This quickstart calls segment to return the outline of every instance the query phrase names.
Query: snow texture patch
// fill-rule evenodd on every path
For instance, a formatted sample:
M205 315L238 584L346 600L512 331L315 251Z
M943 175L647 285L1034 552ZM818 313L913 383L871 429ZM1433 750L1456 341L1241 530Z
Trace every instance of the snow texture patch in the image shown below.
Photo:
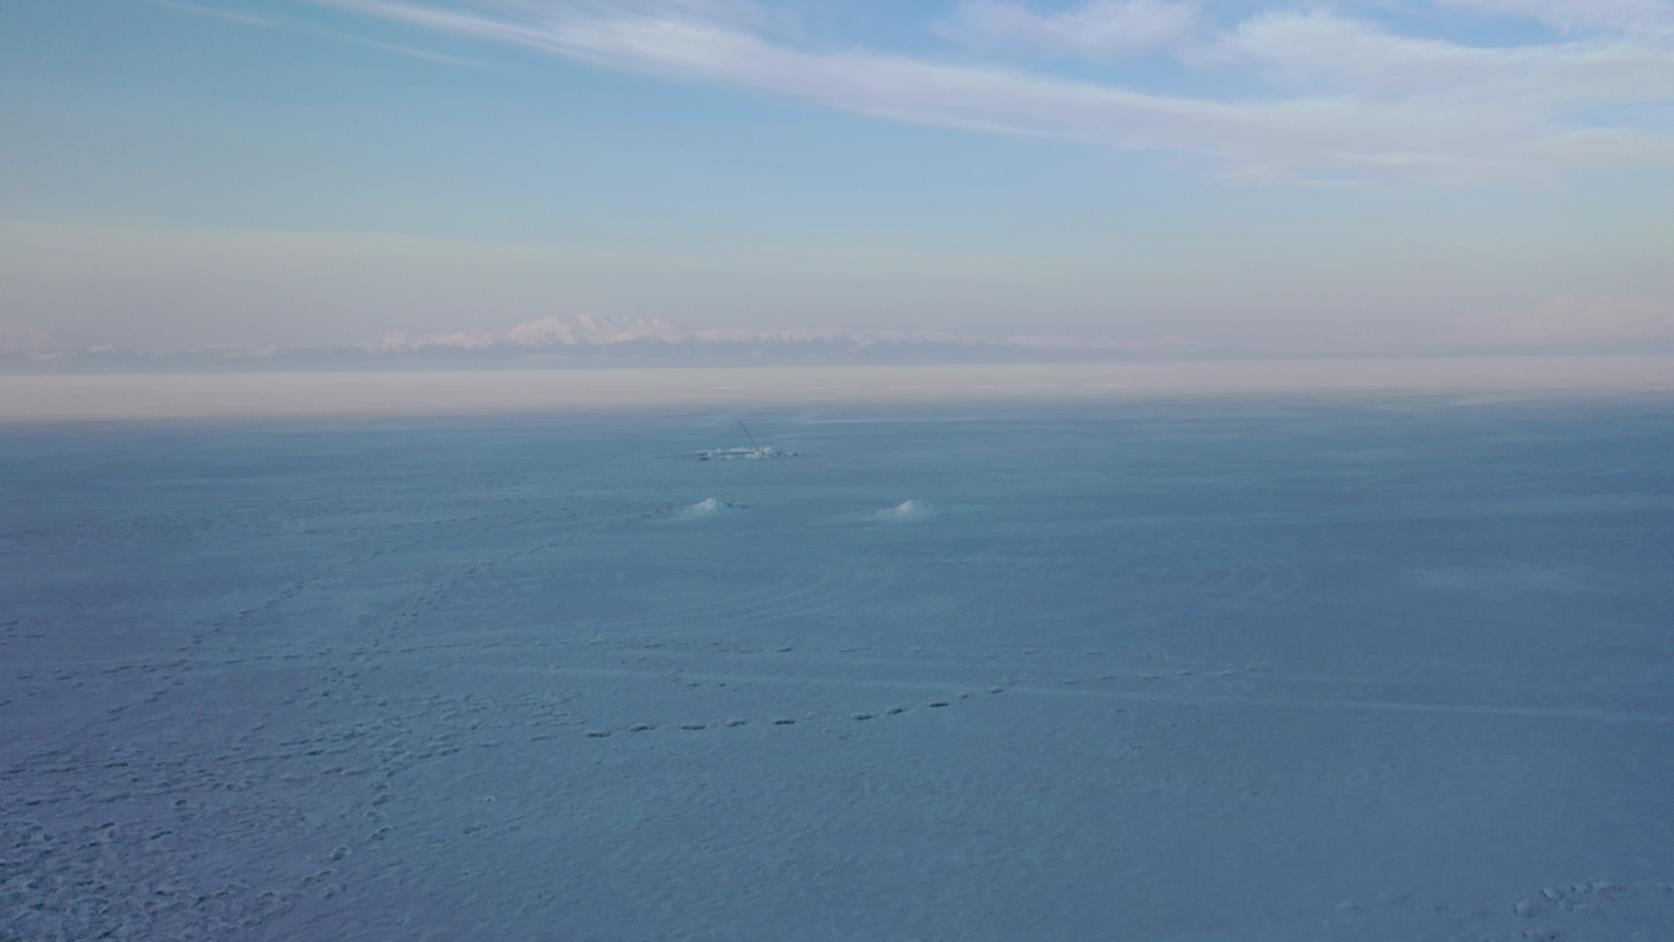
M0 552L0 941L510 939L1097 939L1362 942L1664 939L1674 920L1674 693L1670 693L1674 502L1623 505L1623 495L1674 493L1674 403L1600 402L1397 412L1350 403L1190 403L1099 412L1031 406L1023 412L850 413L797 429L819 462L743 468L644 459L692 454L705 439L688 416L22 429L1 439ZM684 532L657 524L727 513L718 497L689 505L694 473L763 510ZM858 524L916 518L922 501L872 510L900 492L958 493L958 510L923 528ZM1377 463L1320 460L1378 448Z
M1484 564L1470 567L1430 568L1416 570L1412 575L1413 581L1426 588L1456 590L1472 590L1493 589L1517 592L1551 593L1602 592L1612 589L1612 583L1607 574L1592 572L1580 567L1543 567Z

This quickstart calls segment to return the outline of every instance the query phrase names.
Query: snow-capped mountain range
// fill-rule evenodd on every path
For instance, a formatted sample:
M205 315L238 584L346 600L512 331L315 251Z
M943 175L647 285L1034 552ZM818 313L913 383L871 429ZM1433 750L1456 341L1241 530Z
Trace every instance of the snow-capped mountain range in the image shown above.
M766 330L735 328L684 329L662 319L582 314L572 318L547 317L495 331L422 334L394 332L353 345L300 347L221 347L172 350L146 350L105 345L81 346L62 344L39 332L0 331L0 367L13 369L174 368L300 368L310 366L394 366L406 364L562 365L714 365L824 363L901 363L978 362L1145 357L1191 354L1195 346L1182 338L1155 338L1137 341L1063 336L1015 336L995 338L929 331L852 330L829 328Z

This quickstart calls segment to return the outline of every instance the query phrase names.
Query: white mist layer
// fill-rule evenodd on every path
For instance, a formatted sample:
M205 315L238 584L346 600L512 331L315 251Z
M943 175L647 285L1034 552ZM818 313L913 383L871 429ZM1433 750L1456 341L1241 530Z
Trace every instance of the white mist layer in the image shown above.
M413 414L570 413L655 407L698 408L849 403L954 403L968 401L1076 401L1159 395L1409 392L1496 394L1674 392L1674 356L1634 356L1114 363L1029 365L778 368L688 368L461 371L32 374L0 375L0 421Z

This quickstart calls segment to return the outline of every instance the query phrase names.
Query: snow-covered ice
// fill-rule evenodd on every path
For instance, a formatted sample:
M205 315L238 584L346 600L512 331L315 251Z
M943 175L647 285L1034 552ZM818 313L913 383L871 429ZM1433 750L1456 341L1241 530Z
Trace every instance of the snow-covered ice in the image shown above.
M1674 918L1674 410L1666 399L1478 404L1413 397L1339 402L1259 400L787 411L760 419L799 461L692 462L729 417L463 418L13 426L0 432L0 940L1123 939L1189 942L1666 939ZM880 508L918 516L945 507L920 526L878 526Z

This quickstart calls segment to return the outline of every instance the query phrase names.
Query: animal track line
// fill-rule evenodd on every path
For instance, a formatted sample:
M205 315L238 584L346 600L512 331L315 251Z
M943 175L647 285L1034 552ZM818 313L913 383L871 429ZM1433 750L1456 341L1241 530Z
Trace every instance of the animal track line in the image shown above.
M908 714L917 708L898 704L875 711L858 711L842 717L835 714L820 712L805 714L802 718L779 716L769 720L753 720L738 718L717 722L691 722L662 724L640 723L625 727L590 727L585 730L584 737L596 739L609 738L618 733L630 735L649 733L661 730L674 730L685 733L758 726L784 727L814 725L829 726L842 722L859 723ZM970 699L974 694L967 692L950 699L932 699L920 705L924 709L942 709L950 707L956 700ZM533 742L548 741L558 738L556 734L542 734L529 739ZM1003 688L992 688L989 694L1003 693Z
M1474 716L1674 725L1674 713L1578 706L1551 706L1339 698L1289 698L1253 695L1193 693L1114 689L1080 678L1069 678L1054 687L1031 682L994 687L1025 695L1068 697L1158 703L1218 704L1293 709L1421 713ZM714 683L748 683L926 691L970 694L970 685L931 680L882 679L732 672L676 671L630 668L583 667L532 668L554 675L621 679L666 678L673 672L683 679Z

